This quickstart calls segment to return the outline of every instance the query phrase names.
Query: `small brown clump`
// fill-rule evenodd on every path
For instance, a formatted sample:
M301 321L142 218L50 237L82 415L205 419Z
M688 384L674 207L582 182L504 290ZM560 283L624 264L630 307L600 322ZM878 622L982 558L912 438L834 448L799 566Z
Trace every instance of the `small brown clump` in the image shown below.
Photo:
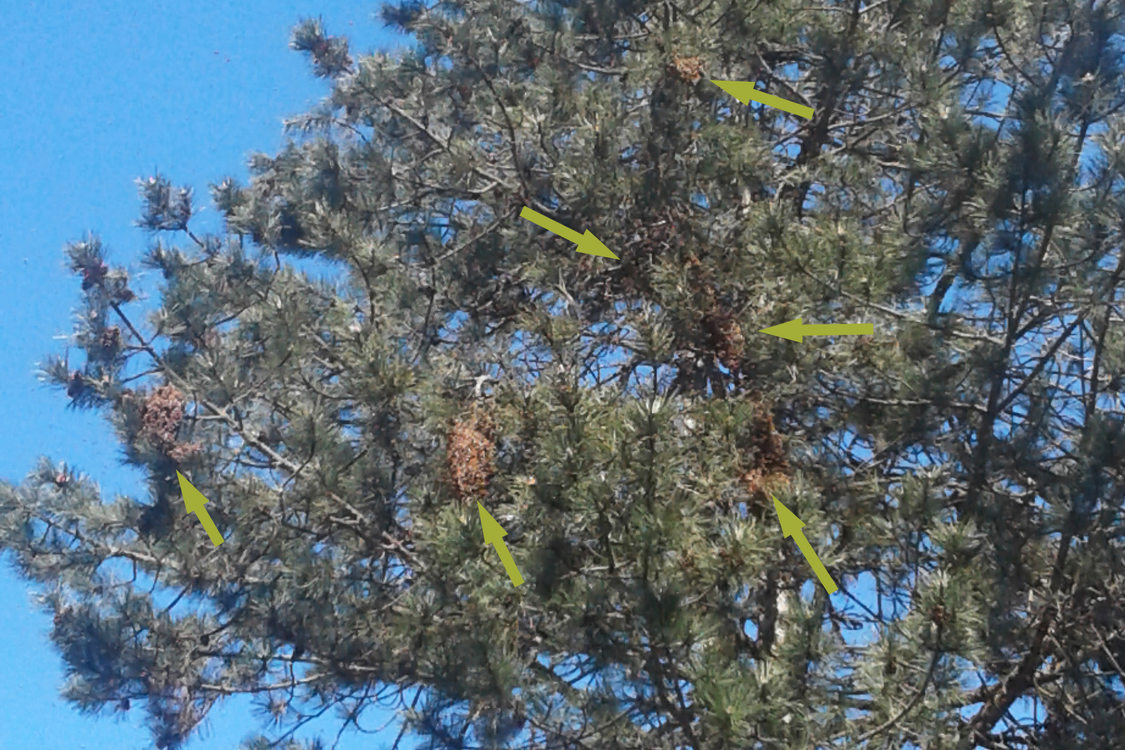
M764 496L789 484L789 466L780 434L775 429L772 415L764 408L760 416L756 418L752 428L751 449L754 465L742 473L740 477L748 493L757 500L764 501Z
M736 370L740 364L745 345L745 339L740 325L731 312L717 306L704 316L703 325L708 337L710 346L718 358L729 370Z
M689 56L687 57L675 57L669 67L671 73L680 80L685 83L696 83L702 77L703 63L702 58L698 56Z
M185 402L181 393L173 385L163 385L154 390L144 402L141 415L143 434L159 443L169 443L175 440L176 431L184 415Z
M447 435L447 468L453 491L459 501L464 502L482 498L487 490L494 471L495 444L492 439L493 426L490 418L474 405L465 419L455 420Z
M634 218L632 222L633 237L626 243L632 255L656 255L671 251L683 246L688 235L685 212L674 207L668 207L651 216Z
M181 392L172 385L163 385L154 390L146 399L141 410L141 427L140 434L150 440L162 451L178 463L200 451L202 447L194 443L180 443L176 441L176 433L185 415L185 401Z
M167 453L175 462L180 463L197 454L202 450L202 446L194 442L192 443L174 443L168 448Z
M109 355L115 354L119 348L121 343L121 334L119 326L111 326L106 328L99 334L98 341L99 346L104 354Z
M82 394L85 386L84 379L79 371L73 371L70 376L67 382L67 395L71 398L77 398Z
M935 625L942 626L948 623L951 618L949 613L943 604L939 603L932 606L930 613L930 618Z

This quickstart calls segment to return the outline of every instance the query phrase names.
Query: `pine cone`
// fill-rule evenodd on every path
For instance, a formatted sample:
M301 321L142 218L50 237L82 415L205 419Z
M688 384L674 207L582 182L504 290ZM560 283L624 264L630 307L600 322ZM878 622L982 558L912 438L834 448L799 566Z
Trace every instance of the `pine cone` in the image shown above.
M90 267L82 269L82 274L83 280L81 290L86 291L98 284L104 279L108 271L107 266L103 263L95 267Z
M80 371L74 371L69 378L67 388L67 395L71 398L76 398L81 395L84 389L84 381Z
M943 604L939 603L932 606L930 613L930 618L935 625L942 626L949 623L948 622L952 619L948 611Z
M121 334L119 326L110 326L105 329L99 334L98 341L99 346L104 356L111 356L116 353L120 346L121 342Z

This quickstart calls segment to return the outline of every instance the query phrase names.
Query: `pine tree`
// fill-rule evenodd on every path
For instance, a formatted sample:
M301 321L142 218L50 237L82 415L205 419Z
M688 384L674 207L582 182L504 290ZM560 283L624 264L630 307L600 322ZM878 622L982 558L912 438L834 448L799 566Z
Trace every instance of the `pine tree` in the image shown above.
M149 477L150 497L104 499L94 481L46 458L21 487L0 485L0 538L56 619L52 636L69 670L66 697L84 710L145 708L157 747L179 747L218 699L252 693L285 740L303 715L334 705L346 725L379 703L400 708L407 729L439 748L1123 747L1125 636L1122 272L1125 223L1122 17L1117 3L1091 1L706 2L451 0L384 7L383 19L417 38L408 53L357 55L316 21L301 22L292 39L332 91L319 109L290 122L292 141L275 156L254 155L250 184L224 179L211 192L226 221L219 234L197 233L193 194L158 175L139 183L151 243L143 261L165 279L158 308L144 320L127 278L95 236L67 248L86 308L75 335L86 361L76 370L54 357L43 368L76 407L100 409L115 425L128 461ZM777 523L771 496L792 507L841 590L829 597ZM755 331L800 315L808 322L873 322L876 335L783 341ZM621 260L588 256L518 216L525 206L601 238ZM710 80L740 80L815 109L811 120L731 99ZM515 588L481 535L478 502L510 528L509 545L527 583ZM203 491L225 540L217 549L180 504L177 470ZM332 265L335 280L315 280L292 263L309 257Z

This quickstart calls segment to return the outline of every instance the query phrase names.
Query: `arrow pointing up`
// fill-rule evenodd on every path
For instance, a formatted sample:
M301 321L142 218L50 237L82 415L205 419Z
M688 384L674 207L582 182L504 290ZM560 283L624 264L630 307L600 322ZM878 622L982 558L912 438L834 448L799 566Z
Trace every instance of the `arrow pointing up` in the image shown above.
M176 473L187 512L196 515L215 546L220 545L224 540L210 516L205 507L208 501L178 470Z
M802 530L805 525L797 516L775 497L773 497L774 506L782 529L783 537L793 537L799 548L821 583L829 594L835 593L838 587L810 545Z
M524 581L503 538L507 533L488 511L478 502L478 508L485 543L495 548L514 586L519 587Z
M782 503L774 497L773 500L775 509L782 529L783 537L787 538L797 534L803 534L802 530L805 525L797 516Z

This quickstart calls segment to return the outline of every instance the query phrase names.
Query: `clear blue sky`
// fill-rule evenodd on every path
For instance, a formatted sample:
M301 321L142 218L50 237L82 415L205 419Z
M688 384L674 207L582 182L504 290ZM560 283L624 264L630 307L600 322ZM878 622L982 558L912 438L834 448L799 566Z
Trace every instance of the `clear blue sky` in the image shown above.
M288 49L289 32L300 17L321 16L329 33L348 36L356 53L405 44L376 18L377 2L306 0L177 1L22 2L0 0L4 22L0 29L0 139L5 157L0 161L0 465L0 478L19 483L40 455L66 461L94 478L106 493L142 494L140 475L119 465L112 431L97 413L66 411L66 397L36 381L34 369L47 353L63 353L64 342L53 338L72 331L72 313L79 301L79 282L63 267L63 245L95 231L110 248L110 260L135 270L147 237L131 225L140 208L133 180L158 170L177 184L193 185L202 205L208 202L207 184L229 174L246 180L245 158L251 151L275 152L283 142L281 119L305 111L329 90L326 83L313 77L302 55ZM0 681L0 749L151 748L141 710L102 717L80 716L57 696L63 679L62 663L47 638L51 619L30 604L28 588L5 559L0 566L0 652L4 658ZM190 749L234 747L261 724L245 700L218 705ZM393 730L374 737L350 736L340 743L341 750L390 746ZM332 744L336 722L316 724Z

